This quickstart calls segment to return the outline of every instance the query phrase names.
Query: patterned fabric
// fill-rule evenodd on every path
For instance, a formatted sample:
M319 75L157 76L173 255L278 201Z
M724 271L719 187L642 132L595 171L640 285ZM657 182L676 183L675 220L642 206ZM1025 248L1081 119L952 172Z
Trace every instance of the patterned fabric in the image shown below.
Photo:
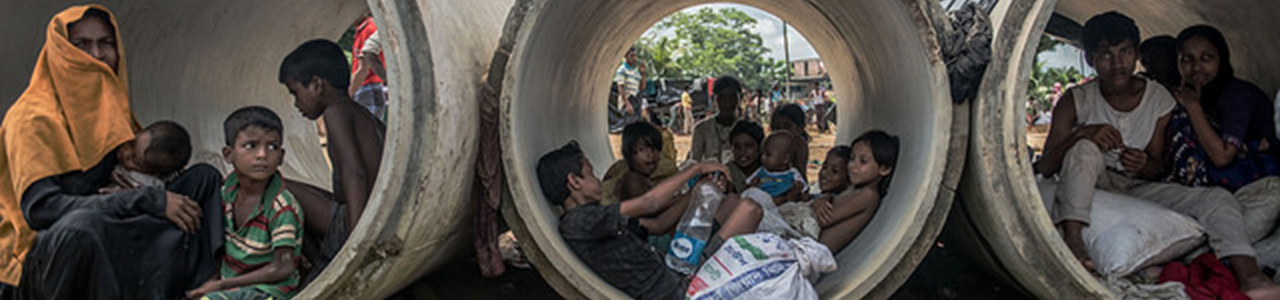
M750 177L746 179L748 186L752 180L760 178L760 188L771 196L776 197L786 193L795 183L799 183L805 189L801 192L807 192L808 188L807 184L798 170L794 168L790 168L782 172L771 172L762 167L756 170Z
M559 230L563 238L577 256L598 275L607 282L634 298L641 299L681 299L688 284L687 280L665 266L664 257L646 242L647 230L640 225L638 220L620 215L620 203L602 207L596 203L589 203L568 210L561 216Z
M256 289L236 289L238 290L224 291L218 291L207 295L201 298L203 300L272 300L276 299L272 295Z
M1185 286L1181 283L1177 282L1168 282L1157 284L1136 283L1122 278L1113 278L1095 277L1100 281L1115 295L1124 300L1192 300L1184 290Z
M613 81L623 83L619 86L621 95L628 96L636 96L639 92L640 83L642 76L637 67L623 62L616 71Z
M1177 106L1169 122L1169 151L1167 155L1172 163L1169 173L1164 180L1165 182L1178 183L1189 186L1221 186L1233 192L1250 183L1267 176L1280 174L1280 166L1274 155L1259 150L1263 139L1242 142L1237 136L1244 136L1223 134L1224 140L1238 147L1237 155L1229 165L1221 168L1214 166L1195 134L1188 114L1183 107ZM1224 128L1215 118L1208 118L1214 128Z
M377 27L372 16L366 18L358 26L354 37L354 41L351 49L358 50L363 50L366 42L377 30ZM362 86L376 83L380 84L384 81L370 70L370 73L366 79L360 83ZM360 63L359 57L360 53L353 53L351 63L351 71L354 72L358 67ZM379 52L379 60L384 62L383 54Z
M283 181L278 173L271 178L262 200L244 225L235 223L234 208L239 185L238 176L234 173L227 178L223 188L222 199L226 239L224 249L224 257L220 273L222 279L238 277L268 265L273 259L274 250L281 247L293 249L295 259L301 257L303 229L303 216L293 196L283 188ZM284 280L276 283L255 285L251 287L281 299L291 299L299 289L300 276L297 268Z

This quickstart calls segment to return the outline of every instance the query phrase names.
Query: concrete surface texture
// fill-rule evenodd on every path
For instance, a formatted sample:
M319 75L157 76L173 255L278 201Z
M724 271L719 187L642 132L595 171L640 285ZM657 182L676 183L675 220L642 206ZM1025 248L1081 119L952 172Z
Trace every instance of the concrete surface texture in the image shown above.
M330 177L312 123L298 115L286 90L275 79L280 59L301 42L314 38L336 38L359 14L371 8L392 45L387 54L391 100L386 150L373 200L344 251L321 279L298 299L377 299L392 293L468 248L469 189L475 152L476 88L494 53L513 2L526 9L510 37L514 42L502 93L504 158L511 190L509 219L530 245L542 275L565 297L617 298L621 294L588 271L555 234L555 214L538 191L532 169L539 155L576 138L598 167L614 160L605 130L605 97L613 68L627 46L665 15L708 0L614 1L564 0L391 1L325 0L301 2L253 1L107 1L103 2L117 14L131 73L131 106L142 124L164 119L180 120L195 135L195 160L221 166L222 122L228 112L245 105L265 105L285 118L289 153L283 171L292 178L328 188ZM1146 36L1175 33L1187 26L1206 22L1222 29L1231 44L1238 75L1270 92L1279 88L1280 52L1275 51L1278 1L1130 0L1005 0L996 14L996 56L970 118L955 117L968 107L951 105L933 31L937 4L924 0L841 1L835 0L741 0L788 20L812 42L842 91L838 144L869 128L883 129L902 137L902 153L892 188L868 230L837 256L841 268L816 284L823 298L885 298L902 283L929 246L949 208L957 172L966 152L955 139L973 128L965 180L966 208L989 250L1023 287L1044 299L1075 299L1111 297L1076 265L1043 215L1025 159L1023 130L1017 118L1034 44L1050 13L1057 12L1080 22L1097 13L1115 9L1134 17ZM6 109L25 88L50 16L74 1L9 1L0 12L0 24L8 33L0 51L0 101Z
M507 0L463 1L382 1L330 0L295 2L236 0L222 1L107 1L102 2L117 15L130 70L131 107L142 124L169 118L181 122L192 132L196 161L209 162L228 170L218 154L223 144L222 120L234 109L248 105L262 105L274 109L285 120L287 154L283 172L286 176L323 187L330 187L330 173L317 140L316 126L298 114L286 89L276 81L281 58L302 42L316 38L337 39L356 18L371 8L389 40L388 65L391 102L383 165L369 207L345 248L322 277L299 295L298 299L378 299L389 295L468 248L470 205L462 199L468 194L475 151L476 87L492 55L511 2ZM43 40L43 30L54 13L81 1L7 1L0 13L0 25L8 32L1 47L0 101L6 109L23 92Z
M875 127L902 137L901 158L888 196L865 232L837 256L841 268L816 284L821 296L833 299L886 298L904 281L933 240L950 203L951 186L944 184L944 171L958 162L947 155L965 150L951 149L952 109L943 65L939 58L926 1L739 1L765 10L790 22L810 40L830 71L833 83L842 90L837 143L846 143L859 133ZM711 1L673 0L649 1L537 1L516 2L528 9L515 37L515 46L508 65L502 94L504 159L512 195L507 218L528 250L544 278L566 298L620 298L624 296L589 271L571 252L556 233L557 214L543 198L534 173L536 161L544 153L576 138L600 173L616 158L611 154L606 129L606 99L608 83L624 50L662 17L686 7Z
M1000 273L1040 299L1112 299L1116 297L1082 268L1063 244L1039 199L1026 146L1026 128L1021 116L1032 59L1039 39L1051 14L1058 13L1082 24L1093 15L1114 10L1132 17L1140 28L1143 38L1164 34L1175 35L1185 27L1203 23L1215 26L1224 32L1230 44L1237 76L1253 82L1270 93L1280 87L1280 76L1274 70L1280 69L1280 54L1274 50L1274 43L1280 40L1280 34L1272 30L1280 21L1273 16L1280 8L1280 1L1180 1L1022 0L1002 2L993 14L996 31L992 63L984 79L978 99L972 105L972 119L969 157L961 186L960 214L956 214L952 224L972 224L973 238L968 241L987 254L985 267Z

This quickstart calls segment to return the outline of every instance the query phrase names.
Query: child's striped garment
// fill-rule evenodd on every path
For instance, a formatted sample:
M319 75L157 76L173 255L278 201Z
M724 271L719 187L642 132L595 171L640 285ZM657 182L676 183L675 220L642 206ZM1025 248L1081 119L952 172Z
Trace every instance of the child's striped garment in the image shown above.
M245 224L235 224L234 206L238 189L238 177L234 172L226 180L222 194L225 231L224 257L220 273L222 278L231 278L243 275L266 266L272 262L274 250L281 247L292 248L296 263L301 256L303 231L303 214L294 198L283 186L283 181L278 173L271 178L263 198L255 212ZM241 289L256 289L277 299L290 299L298 292L300 280L299 273L295 265L294 270L285 280L270 284L261 284Z

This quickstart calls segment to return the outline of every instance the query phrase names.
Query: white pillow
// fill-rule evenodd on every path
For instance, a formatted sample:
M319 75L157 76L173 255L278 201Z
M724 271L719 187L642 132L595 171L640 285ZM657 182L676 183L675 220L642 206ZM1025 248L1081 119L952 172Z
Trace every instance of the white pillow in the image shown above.
M1097 190L1091 213L1091 223L1083 232L1085 244L1097 272L1105 277L1122 277L1149 266L1164 263L1180 257L1202 244L1205 240L1203 230L1194 219L1149 201L1106 191ZM1038 183L1042 199L1051 216L1057 181L1041 179Z

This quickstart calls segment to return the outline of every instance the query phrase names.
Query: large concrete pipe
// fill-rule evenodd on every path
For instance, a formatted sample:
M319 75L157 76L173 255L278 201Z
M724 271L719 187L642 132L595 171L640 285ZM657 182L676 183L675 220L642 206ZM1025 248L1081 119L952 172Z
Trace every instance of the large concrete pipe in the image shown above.
M1219 27L1229 40L1238 76L1256 83L1266 91L1275 91L1280 85L1280 53L1273 51L1280 36L1269 30L1280 23L1271 13L1280 10L1280 3L1252 1L1188 1L1019 0L1002 2L993 14L996 31L992 61L973 106L972 131L968 161L961 187L961 213L951 221L976 231L978 240L995 259L989 267L1016 281L1025 290L1042 299L1106 299L1115 297L1077 263L1052 225L1035 184L1026 145L1026 126L1022 115L1031 63L1040 37L1051 15L1056 12L1081 24L1093 15L1112 10L1127 14L1136 21L1144 38L1164 34L1174 35L1187 26L1204 23Z
M298 299L375 299L384 298L467 248L469 205L465 206L475 153L476 88L500 36L500 30L510 6L510 0L458 1L436 0L402 1L333 0L298 2L237 0L229 1L104 1L117 14L130 69L132 108L143 124L169 118L183 123L195 137L196 160L225 167L218 153L223 144L222 120L234 109L248 105L263 105L273 109L285 119L288 153L283 171L286 176L324 187L330 186L330 173L319 145L315 125L298 114L289 95L276 76L281 59L296 46L312 38L336 39L361 13L372 8L381 30L389 39L390 50L386 53L391 97L386 144L378 180L367 210L341 253L318 280L300 294ZM10 1L0 13L0 27L6 28L6 42L0 45L0 70L0 97L8 106L23 91L43 39L44 28L52 15L77 1Z
M839 270L816 283L822 298L837 299L886 298L907 278L936 236L950 206L963 158L966 122L953 123L955 107L949 99L948 85L931 21L937 10L932 1L746 0L734 2L755 6L787 20L807 37L822 58L840 95L839 143L847 143L860 132L877 127L902 137L901 157L890 193L865 231L838 255ZM569 249L557 232L557 212L549 205L538 186L534 165L541 155L576 138L598 171L613 161L606 130L606 101L610 77L625 49L661 18L689 6L712 1L694 0L624 1L566 0L529 0L517 2L512 20L520 24L513 34L514 45L506 70L501 98L503 155L511 195L504 204L504 214L544 278L563 296L574 299L626 298L624 294L598 278Z

